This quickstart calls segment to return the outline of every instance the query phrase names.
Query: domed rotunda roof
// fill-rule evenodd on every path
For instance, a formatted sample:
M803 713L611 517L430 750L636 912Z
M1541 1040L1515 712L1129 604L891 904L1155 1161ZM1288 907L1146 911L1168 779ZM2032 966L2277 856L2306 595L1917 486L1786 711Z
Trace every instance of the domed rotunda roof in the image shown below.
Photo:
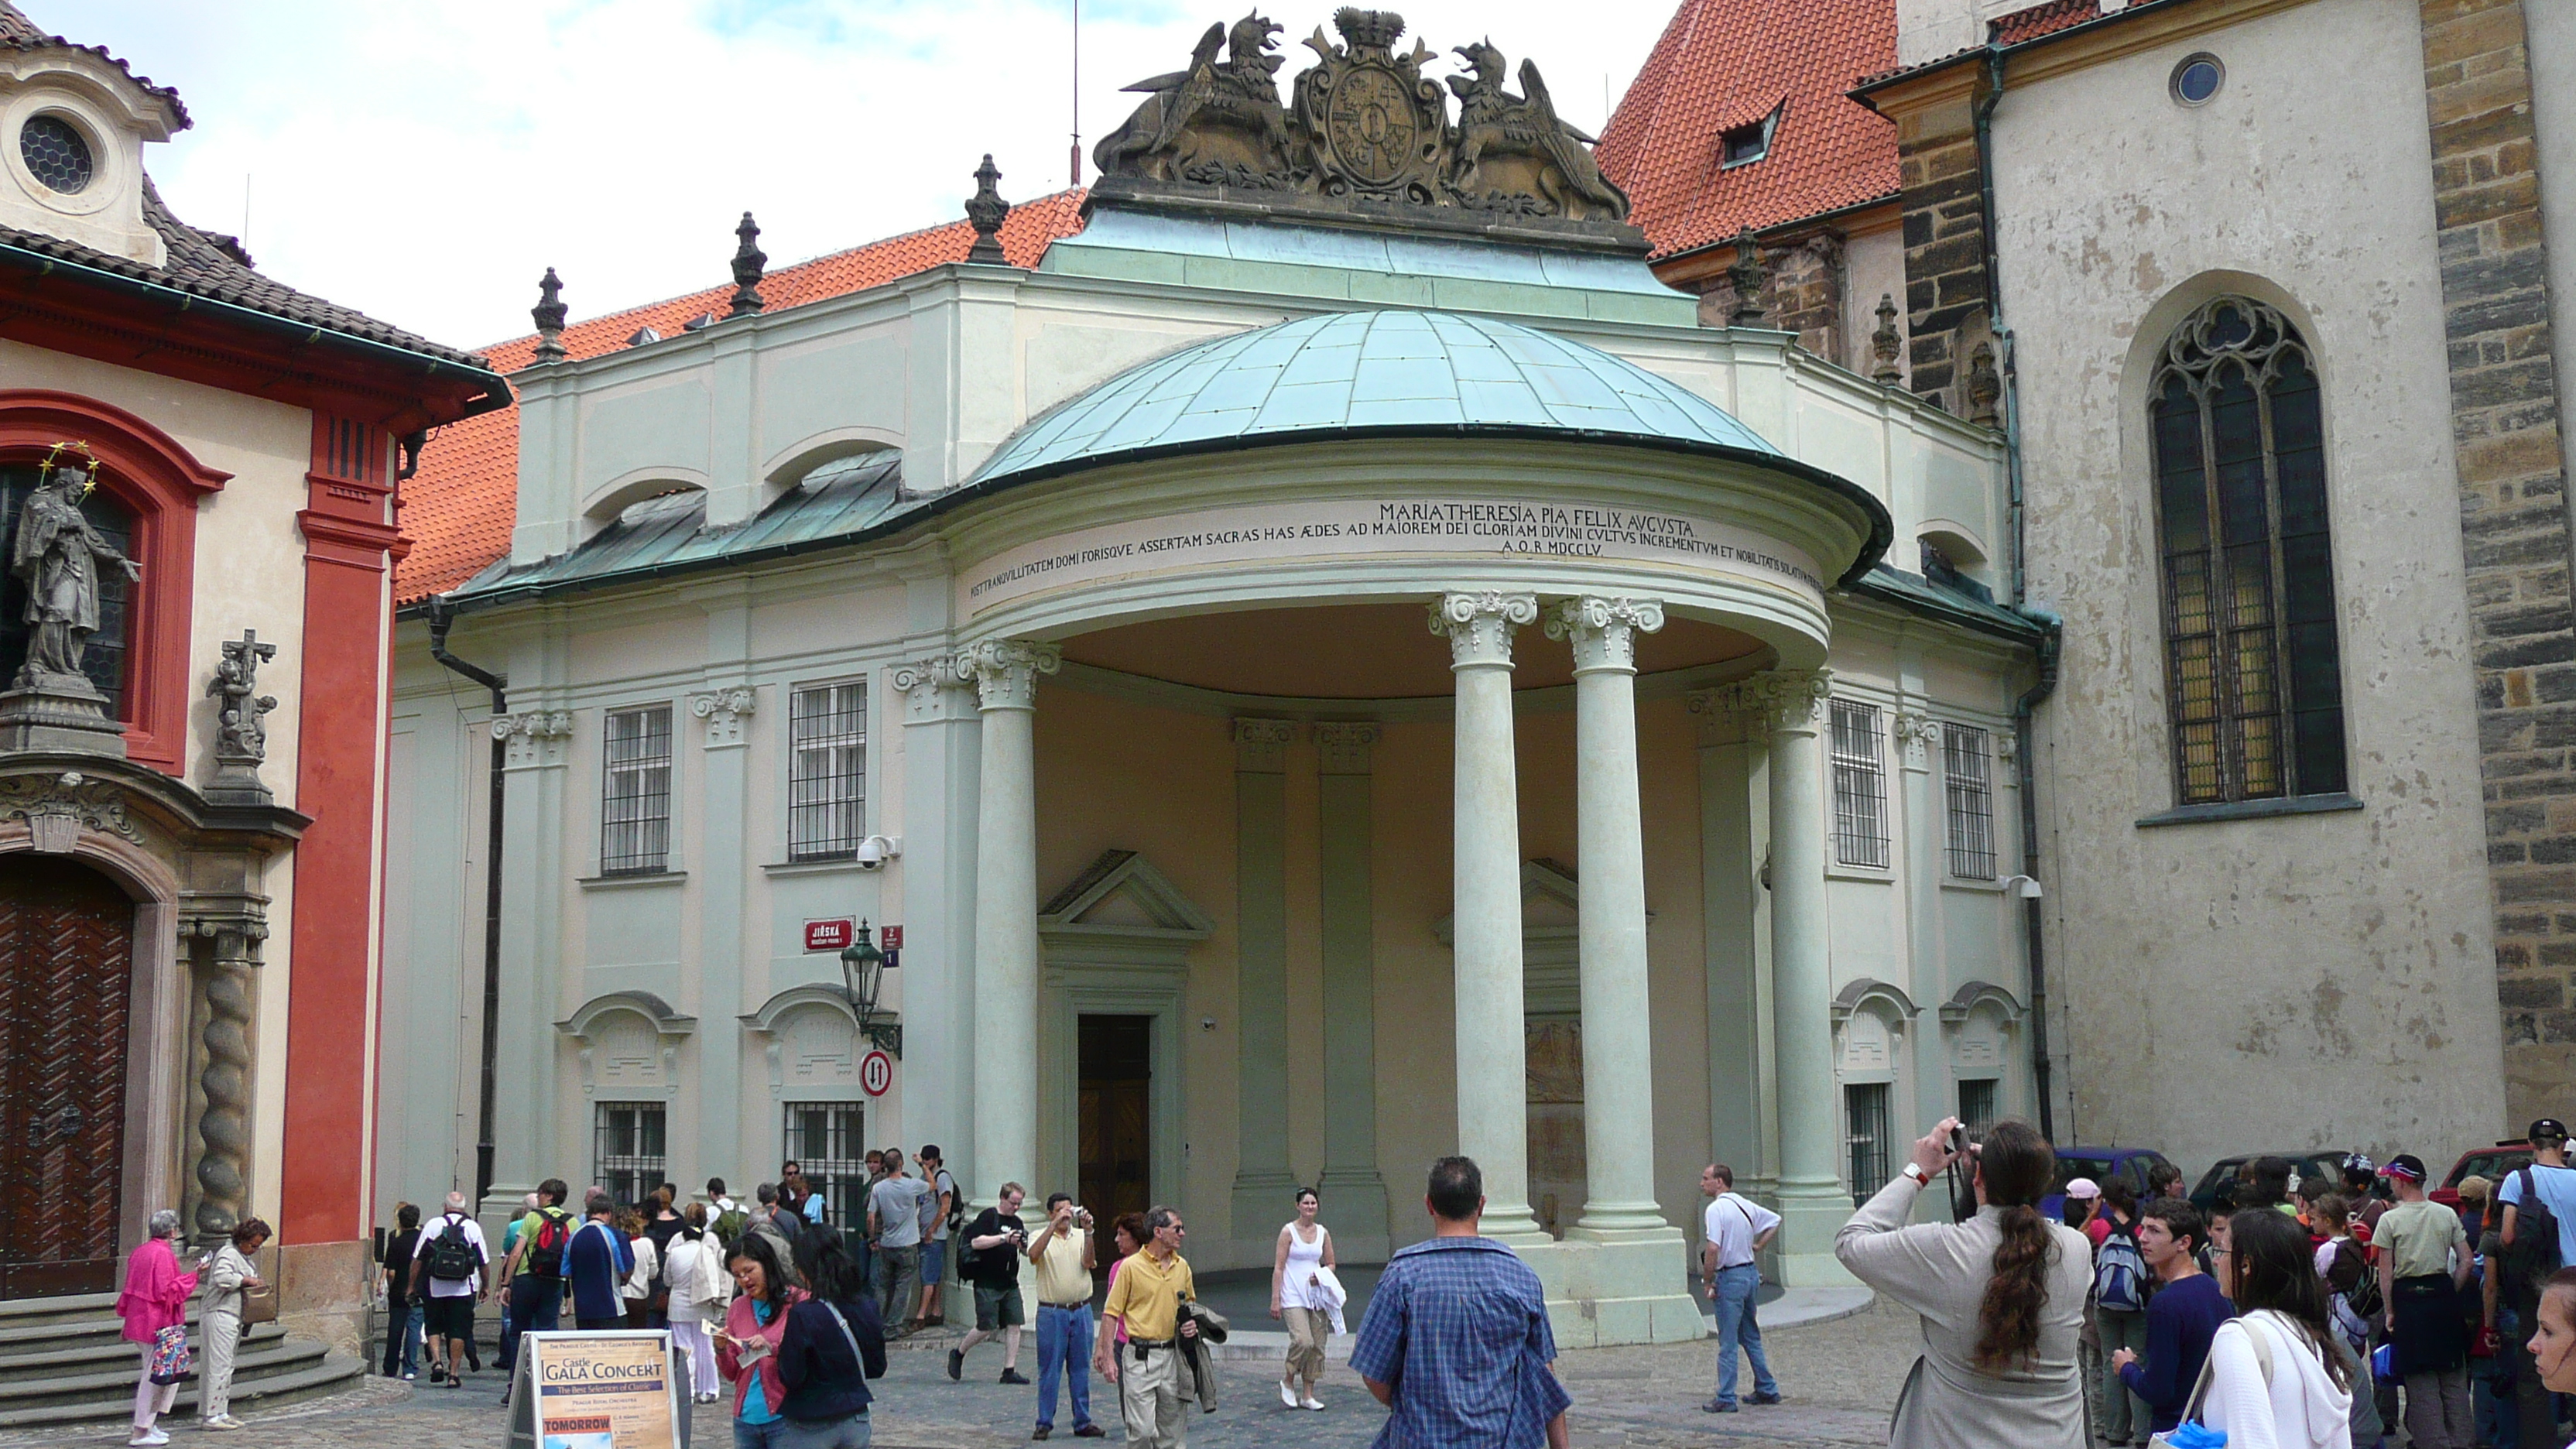
M1208 340L1139 365L1036 417L1007 440L970 481L982 486L1149 456L1310 441L1323 436L1486 433L1579 439L1728 455L1821 479L1721 409L1676 384L1599 349L1512 322L1454 313L1385 310L1317 315Z

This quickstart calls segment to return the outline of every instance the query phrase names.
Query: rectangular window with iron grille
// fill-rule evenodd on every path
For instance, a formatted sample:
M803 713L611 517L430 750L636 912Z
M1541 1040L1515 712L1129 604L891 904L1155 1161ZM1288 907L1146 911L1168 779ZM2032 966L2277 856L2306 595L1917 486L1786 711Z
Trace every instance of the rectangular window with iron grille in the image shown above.
M1875 707L1838 699L1831 702L1831 757L1836 859L1841 865L1886 868L1890 858L1880 716Z
M853 853L865 832L866 684L857 682L799 687L790 694L790 860L803 861L847 857Z
M1865 1204L1890 1178L1890 1086L1885 1083L1848 1085L1845 1089L1848 1124L1847 1135L1851 1192L1856 1206Z
M668 868L672 750L672 712L667 705L608 712L605 723L601 863L602 875L662 872Z
M1958 1115L1961 1123L1971 1136L1981 1139L1985 1131L1992 1126L1999 1112L1999 1082L1993 1079L1969 1079L1958 1082Z
M1946 722L1941 727L1946 794L1948 866L1951 876L1989 881L1995 877L1990 736L1986 730Z
M668 1170L665 1109L662 1103L626 1102L600 1102L595 1105L595 1180L619 1204L633 1204L665 1180Z
M867 1184L863 1158L866 1150L862 1104L836 1102L791 1102L784 1104L783 1159L797 1162L809 1187L826 1197L826 1221L842 1227L863 1222Z

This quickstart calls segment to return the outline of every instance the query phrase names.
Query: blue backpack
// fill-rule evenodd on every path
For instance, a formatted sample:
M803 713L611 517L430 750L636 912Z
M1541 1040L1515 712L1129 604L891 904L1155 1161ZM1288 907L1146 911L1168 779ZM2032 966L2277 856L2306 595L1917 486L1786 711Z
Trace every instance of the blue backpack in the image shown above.
M2133 1229L2114 1224L2094 1253L2094 1292L2097 1305L2103 1309L2128 1312L2141 1311L2146 1305L2148 1271L2133 1237Z

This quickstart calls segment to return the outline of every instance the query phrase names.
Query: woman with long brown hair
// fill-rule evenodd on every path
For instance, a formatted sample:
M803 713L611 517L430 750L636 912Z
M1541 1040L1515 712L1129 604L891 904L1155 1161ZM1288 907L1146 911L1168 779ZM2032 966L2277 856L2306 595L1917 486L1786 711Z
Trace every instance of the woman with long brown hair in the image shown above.
M2091 1271L2090 1244L2082 1233L2044 1218L2037 1206L2055 1181L2054 1149L2030 1125L2016 1120L1998 1121L1964 1159L1976 1202L1975 1214L1958 1223L1911 1223L1918 1195L1957 1158L1950 1144L1959 1122L1952 1117L1914 1144L1906 1169L1874 1195L1836 1236L1836 1258L1861 1281L1922 1317L1923 1348L1900 1396L1890 1429L1890 1449L2086 1449L2086 1415L2076 1359Z
M2350 1449L2353 1390L2359 1364L2342 1349L2330 1324L2327 1287L2316 1271L2306 1231L2293 1219L2269 1207L2240 1211L2231 1218L2223 1277L2239 1317L2220 1326L2213 1340L2197 1419L2208 1428L2225 1432L2231 1449Z

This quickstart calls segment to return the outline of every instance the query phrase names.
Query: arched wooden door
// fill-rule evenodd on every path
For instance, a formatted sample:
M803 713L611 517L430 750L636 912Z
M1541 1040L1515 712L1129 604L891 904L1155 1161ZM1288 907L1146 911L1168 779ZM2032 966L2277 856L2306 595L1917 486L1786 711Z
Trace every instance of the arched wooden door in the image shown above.
M131 900L97 872L67 861L18 855L0 860L0 1199L13 1205L0 1219L0 1299L112 1290L116 1285L135 908Z

